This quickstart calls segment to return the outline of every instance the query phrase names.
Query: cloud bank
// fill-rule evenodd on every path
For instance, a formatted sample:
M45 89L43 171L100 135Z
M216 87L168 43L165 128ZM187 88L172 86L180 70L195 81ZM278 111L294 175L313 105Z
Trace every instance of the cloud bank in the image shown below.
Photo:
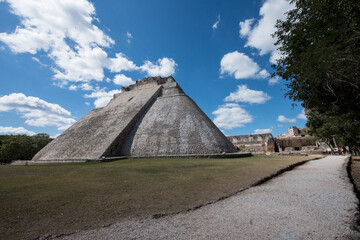
M137 71L142 72L149 76L160 76L164 77L175 73L176 63L172 58L164 57L154 62L147 60L138 66L123 53L119 52L109 57L107 51L113 47L115 42L110 36L99 28L100 23L96 16L95 6L87 0L54 0L50 1L44 0L2 0L9 4L10 12L19 17L19 25L11 32L0 32L0 40L8 46L14 54L29 53L33 55L32 59L44 67L50 67L53 72L54 85L64 88L70 83L67 89L74 91L78 90L91 91L98 95L99 88L91 85L92 81L99 82L104 80L111 83L105 75L107 70L114 74L113 84L125 86L135 83L121 72L128 71ZM95 106L103 106L108 98L96 98ZM42 63L43 52L52 62L51 67ZM126 32L127 42L131 42L133 36L130 32Z
M260 14L260 19L256 20L254 18L239 22L240 29L239 32L241 38L245 38L247 42L246 41L245 47L250 47L254 48L258 50L260 55L270 54L270 62L275 63L280 56L274 44L277 40L271 36L276 30L275 26L277 19L285 20L286 16L285 13L294 8L294 5L289 3L289 1L285 0L266 0L260 9L259 16Z
M36 134L35 132L31 131L28 130L22 127L6 127L0 126L0 134L9 135L16 135L20 134L29 135L31 136Z
M219 24L221 19L220 14L217 16L217 21L212 25L212 29L215 30L218 28L218 24Z
M283 115L279 115L277 121L284 123L295 123L296 121L295 117L294 119L292 119L288 118Z
M244 109L237 104L231 103L227 103L227 104L219 106L217 110L213 111L212 114L216 116L215 117L214 122L219 128L230 129L238 127L243 127L245 123L249 123L253 121L253 117Z
M121 90L114 90L107 92L107 91L103 89L92 92L91 94L85 94L84 97L87 98L94 98L96 99L94 102L95 107L98 108L106 106L113 97L114 95L121 92Z
M267 129L258 129L254 130L254 133L252 134L260 134L271 133L272 131L273 130L269 128Z
M230 93L230 95L225 98L225 102L226 101L243 102L253 104L253 103L262 104L272 98L269 95L262 91L258 91L254 90L248 88L247 85L239 85L237 91L235 92Z
M86 0L54 0L50 1L42 0L5 0L9 5L11 12L19 17L20 23L12 33L0 33L0 41L4 42L14 53L29 53L34 55L43 51L54 63L52 70L54 79L61 81L60 86L65 86L69 82L78 82L101 81L105 78L104 69L108 69L112 72L118 73L122 71L142 71L146 73L150 76L165 76L175 73L176 62L173 59L164 57L154 64L146 60L142 66L137 66L122 53L116 53L114 57L109 57L106 50L114 45L115 41L98 27L99 21L96 17L95 9L93 4ZM131 33L127 32L127 40L130 41L133 37ZM41 63L39 59L35 57L34 60Z
M257 78L265 78L269 75L267 71L264 69L261 70L258 64L245 54L237 51L236 51L229 53L225 54L221 60L220 65L220 73L223 75L227 74L236 78L236 79Z
M71 113L57 104L47 102L39 98L30 96L26 96L22 93L13 93L11 94L0 97L0 112L6 112L14 110L25 119L25 123L31 126L41 127L50 126L56 126L60 130L64 130L77 121L71 117Z

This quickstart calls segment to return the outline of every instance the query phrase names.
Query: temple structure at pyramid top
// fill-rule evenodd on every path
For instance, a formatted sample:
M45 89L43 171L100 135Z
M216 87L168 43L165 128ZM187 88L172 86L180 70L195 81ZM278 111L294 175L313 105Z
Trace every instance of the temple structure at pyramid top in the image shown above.
M33 160L39 161L44 160L75 160L98 159L110 157L129 156L146 157L206 154L216 154L236 152L236 148L224 135L188 95L187 96L172 76L164 78L158 77L145 78L128 87L122 89L121 93L115 95L106 107L94 109L51 142L34 156Z

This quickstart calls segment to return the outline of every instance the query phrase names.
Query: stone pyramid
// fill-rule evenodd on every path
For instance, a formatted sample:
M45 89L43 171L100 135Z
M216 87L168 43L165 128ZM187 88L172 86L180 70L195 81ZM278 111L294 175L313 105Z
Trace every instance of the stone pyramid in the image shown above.
M115 95L106 107L95 109L65 131L35 155L32 160L93 160L110 157L131 156L140 157L178 155L196 155L230 153L237 151L234 146L205 114L190 97L185 94L173 77L162 78L158 77L145 78L126 88L122 88L122 92Z

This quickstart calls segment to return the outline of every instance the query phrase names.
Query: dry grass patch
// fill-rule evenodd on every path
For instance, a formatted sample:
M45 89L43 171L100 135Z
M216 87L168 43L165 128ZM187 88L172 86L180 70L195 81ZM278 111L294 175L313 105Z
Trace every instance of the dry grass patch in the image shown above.
M351 173L352 177L354 181L355 186L360 193L360 156L354 156L353 158L352 156Z
M232 193L253 183L291 164L312 158L311 157L277 156L254 156L245 158L231 159L131 159L106 163L92 163L24 166L0 166L0 230L3 239L20 239L41 236L47 234L56 234L67 233L77 230L97 227L127 218L139 217L144 218L155 214L181 211Z

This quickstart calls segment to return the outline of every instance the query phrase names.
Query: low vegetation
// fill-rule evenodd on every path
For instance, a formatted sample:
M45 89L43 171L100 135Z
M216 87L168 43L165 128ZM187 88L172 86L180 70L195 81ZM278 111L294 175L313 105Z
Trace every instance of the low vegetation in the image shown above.
M4 165L0 167L0 230L3 239L23 239L52 234L68 233L77 230L97 227L128 218L146 218L155 214L178 212L233 193L291 164L312 158L310 157L278 156L255 156L246 158L230 159L133 159L104 163L60 164L17 166Z
M351 172L352 177L354 182L355 187L360 194L360 156L354 156L356 157L352 157Z
M33 136L21 135L0 135L0 163L9 163L15 160L31 160L34 155L47 144L52 140L47 134L37 134Z
M353 153L360 153L360 47L360 5L358 0L314 0L310 1L296 0L291 0L295 7L286 14L286 20L277 22L276 26L277 30L274 35L277 39L276 43L281 57L276 62L273 66L275 70L272 76L284 79L287 87L286 96L306 109L307 122L310 132L330 145L335 137L338 146L348 146Z

